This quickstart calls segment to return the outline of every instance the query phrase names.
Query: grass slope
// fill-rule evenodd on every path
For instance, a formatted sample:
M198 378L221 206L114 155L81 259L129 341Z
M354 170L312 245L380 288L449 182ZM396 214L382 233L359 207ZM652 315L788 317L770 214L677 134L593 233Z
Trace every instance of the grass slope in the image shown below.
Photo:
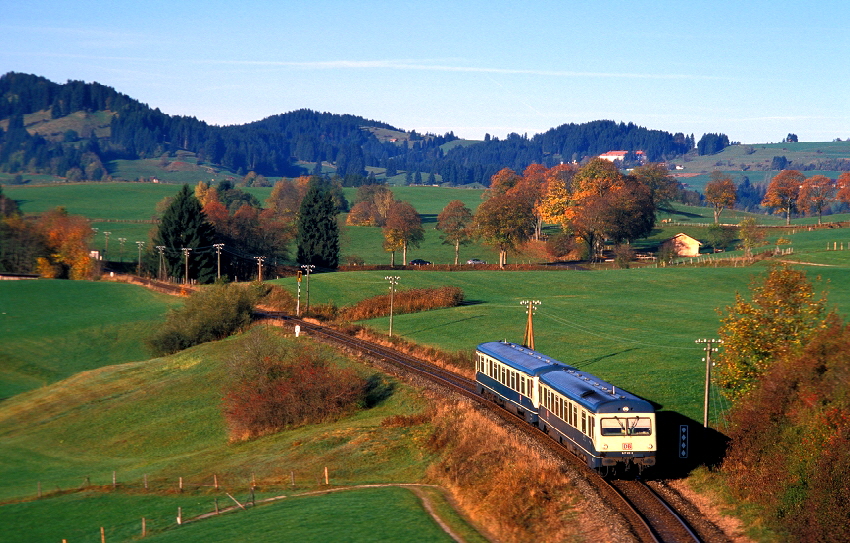
M144 347L143 342L151 327L162 320L167 309L180 302L173 298L126 284L103 282L37 280L33 281L0 281L0 399L69 377L79 372L122 362L147 359L149 355Z

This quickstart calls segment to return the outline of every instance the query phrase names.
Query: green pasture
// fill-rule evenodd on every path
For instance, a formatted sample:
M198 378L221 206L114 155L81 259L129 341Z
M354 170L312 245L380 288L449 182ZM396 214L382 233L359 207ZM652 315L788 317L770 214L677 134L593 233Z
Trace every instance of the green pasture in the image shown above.
M15 541L26 542L59 541L98 542L102 526L107 541L127 541L141 536L141 517L145 518L148 541L219 541L260 542L283 541L452 541L423 509L418 498L411 490L397 487L382 487L346 490L324 494L300 496L291 493L283 499L248 509L230 512L177 526L176 521L178 507L182 509L183 519L189 519L214 510L216 497L221 509L236 505L224 494L214 492L170 495L117 492L83 492L3 506L4 519L0 525L5 534L15 534ZM467 541L485 541L450 509L449 522L453 529L461 533ZM439 493L428 494L438 505L446 503ZM248 502L248 495L243 492L234 495L242 503Z
M24 281L0 281L0 390L0 398L7 398L21 392L50 384L83 371L124 362L147 359L149 355L142 341L149 335L151 327L162 321L166 310L179 302L174 298L122 283L49 280Z
M749 282L766 268L764 263L750 267L677 267L598 271L458 272L394 271L400 277L398 289L451 285L464 289L467 304L460 307L394 317L394 333L411 341L450 351L471 351L479 342L505 339L522 343L526 319L521 300L540 300L534 323L536 348L552 357L599 375L660 405L663 409L677 411L699 421L702 415L704 367L700 364L702 352L695 339L716 336L721 321L717 311L733 303L736 291L749 296ZM823 277L817 288L827 290L829 302L846 318L850 313L850 252L805 252L805 245L820 245L819 232L801 232L792 238L804 248L788 260L812 261L831 259L831 266L804 265L809 278ZM311 275L311 303L330 302L343 306L363 297L387 293L388 287L384 271ZM386 333L388 317L364 323ZM275 281L295 291L294 278Z
M88 477L90 485L111 485L114 470L122 487L140 489L146 474L153 489L174 491L180 476L188 487L211 484L214 473L222 486L243 493L254 477L264 494L290 488L291 472L295 472L296 490L313 490L327 465L333 485L420 481L431 456L421 445L427 430L422 427L384 428L380 422L389 415L418 413L425 405L416 392L389 378L377 377L388 397L373 407L331 423L306 426L246 442L230 443L220 406L229 373L227 363L244 348L242 335L228 340L206 344L164 358L119 364L83 371L61 381L7 398L0 407L0 501L34 496L39 482L45 491L78 489ZM326 349L328 359L337 364L350 366L367 377L376 373Z

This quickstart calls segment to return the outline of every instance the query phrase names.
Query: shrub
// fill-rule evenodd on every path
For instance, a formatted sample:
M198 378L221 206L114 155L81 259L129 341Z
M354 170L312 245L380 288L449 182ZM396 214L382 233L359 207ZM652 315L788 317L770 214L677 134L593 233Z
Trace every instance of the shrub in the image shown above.
M236 332L244 329L250 324L257 293L255 288L231 284L218 284L205 287L191 295L182 307L170 311L164 325L145 341L155 356L173 353L204 342L222 339Z
M465 403L449 405L442 401L433 418L434 430L428 444L430 449L440 458L428 468L427 475L431 480L448 489L464 511L477 525L486 526L495 539L508 542L583 540L574 520L580 511L578 493L575 485L555 461L544 457L530 446ZM611 534L607 534L603 532L594 534L593 540L612 540Z
M738 497L761 505L772 523L781 525L798 541L850 541L850 502L845 498L850 492L850 482L846 476L850 463L850 331L835 315L831 315L826 326L816 333L800 353L787 355L770 367L753 388L732 410L730 427L731 447L721 469Z
M629 244L617 244L613 250L615 263L619 269L628 269L635 258L635 252Z
M352 370L336 367L327 362L315 345L304 341L283 343L267 328L255 328L248 339L247 346L230 361L229 374L232 380L227 386L223 402L223 409L232 440L242 440L267 434L289 427L335 419L352 410L360 403L364 402L372 387Z
M421 289L413 289L395 292L393 303L393 314L400 314L413 313L432 309L458 306L464 299L463 290L457 287L445 286L439 288ZM390 295L386 294L366 299L352 306L344 308L341 312L342 319L351 321L369 319L390 315Z

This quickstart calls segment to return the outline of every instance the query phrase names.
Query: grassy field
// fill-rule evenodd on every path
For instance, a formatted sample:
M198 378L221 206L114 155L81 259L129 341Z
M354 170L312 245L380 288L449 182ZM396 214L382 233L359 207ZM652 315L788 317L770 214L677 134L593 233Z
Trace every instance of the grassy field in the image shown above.
M468 303L462 307L394 317L394 333L413 341L451 351L472 350L478 342L502 339L522 342L526 318L520 300L533 299L542 301L535 317L536 348L562 361L596 373L664 407L701 421L703 368L700 347L693 342L698 338L715 337L720 324L717 310L732 304L736 292L747 294L751 278L764 271L764 264L752 267L677 267L585 272L579 271L507 272L444 272L397 271L400 289L452 285L464 289ZM819 288L826 289L830 303L846 318L850 313L850 240L844 243L845 251L826 251L825 244L835 239L835 230L803 231L790 236L797 252L786 260L804 262L809 278L823 277ZM384 271L337 274L314 274L311 278L311 303L333 302L341 306L361 297L385 293L388 287ZM388 318L370 320L368 326L387 331ZM293 290L294 279L276 281Z
M150 358L142 343L152 324L162 320L167 309L177 303L177 299L125 284L104 282L38 280L34 281L0 281L0 398L8 398L20 392L47 385L84 371L118 363Z
M295 496L244 511L234 512L178 526L175 520L179 506L185 519L214 510L214 499L218 497L221 508L234 505L226 496L205 494L187 495L171 495L116 492L105 493L83 492L30 502L2 506L5 521L0 522L5 533L15 533L15 541L100 541L100 527L103 526L107 541L131 541L141 535L141 517L146 519L147 541L178 542L232 541L247 542L297 541L311 542L336 541L453 541L427 514L411 490L395 487L357 489L300 497ZM484 541L477 533L466 527L455 515L453 528L460 531L468 541ZM243 504L248 496L238 495Z

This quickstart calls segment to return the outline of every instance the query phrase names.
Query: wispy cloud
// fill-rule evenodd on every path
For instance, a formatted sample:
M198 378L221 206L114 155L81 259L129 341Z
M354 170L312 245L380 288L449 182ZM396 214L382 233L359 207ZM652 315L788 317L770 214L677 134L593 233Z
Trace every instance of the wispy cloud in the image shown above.
M227 66L294 68L312 70L383 70L418 71L541 76L545 77L590 78L646 79L655 80L714 80L729 79L725 77L698 74L637 72L606 72L487 67L463 65L437 64L419 61L401 60L347 60L313 61L240 60L213 59L183 59L182 63ZM29 53L32 56L44 56L62 58L72 58L107 61L136 62L181 62L179 59L96 55L67 54L51 52Z

